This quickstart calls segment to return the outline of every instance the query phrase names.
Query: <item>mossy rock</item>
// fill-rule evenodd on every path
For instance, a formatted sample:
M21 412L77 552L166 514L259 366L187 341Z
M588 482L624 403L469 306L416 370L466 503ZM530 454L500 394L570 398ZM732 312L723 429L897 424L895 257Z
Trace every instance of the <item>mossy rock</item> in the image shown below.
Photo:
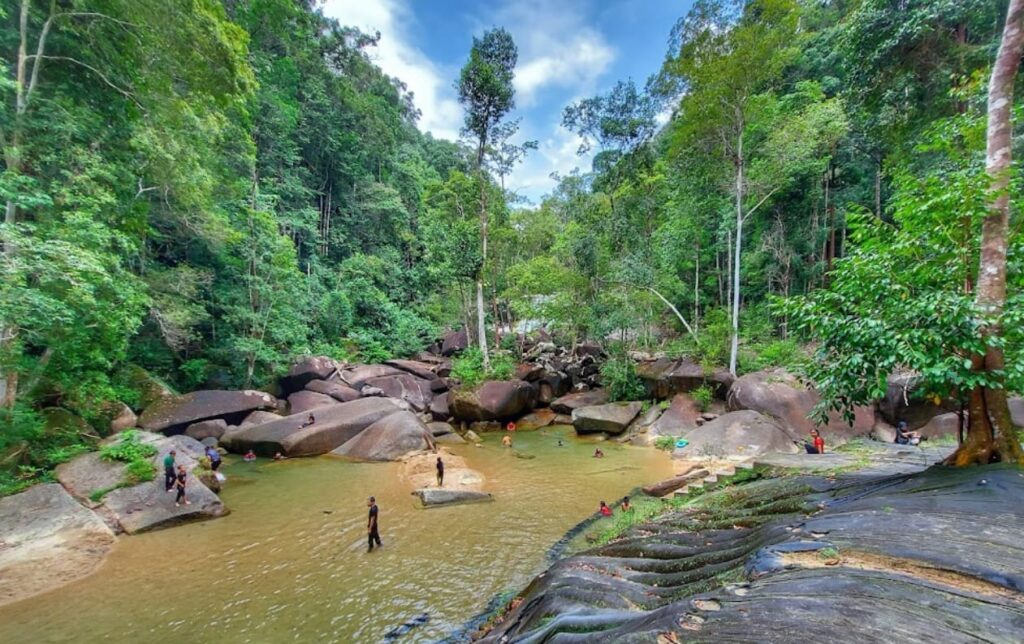
M154 403L164 398L178 394L173 388L161 379L137 365L129 364L122 368L118 375L118 380L130 390L136 393L136 401L132 401L136 411L145 409Z

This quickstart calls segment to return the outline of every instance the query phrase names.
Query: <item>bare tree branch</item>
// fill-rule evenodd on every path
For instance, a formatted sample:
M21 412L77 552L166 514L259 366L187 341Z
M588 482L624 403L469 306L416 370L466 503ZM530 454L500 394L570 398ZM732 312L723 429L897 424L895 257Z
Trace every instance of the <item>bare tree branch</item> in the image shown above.
M73 63L85 68L91 71L95 74L106 84L113 89L141 107L141 105L133 93L117 85L96 68L75 58L64 56L34 55L27 58L38 58L50 60L60 60Z

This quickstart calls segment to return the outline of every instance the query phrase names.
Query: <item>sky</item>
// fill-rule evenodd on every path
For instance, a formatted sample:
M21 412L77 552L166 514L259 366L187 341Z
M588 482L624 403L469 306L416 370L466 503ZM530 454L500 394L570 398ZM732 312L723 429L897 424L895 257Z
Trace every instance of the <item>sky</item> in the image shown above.
M555 186L550 173L568 174L573 168L590 169L591 156L577 156L580 139L560 126L562 109L569 103L608 91L618 80L633 78L640 86L659 69L665 55L669 33L676 20L685 14L693 0L322 0L323 12L345 24L381 34L380 44L370 52L371 58L388 74L405 82L422 114L418 127L438 138L457 139L464 116L453 85L470 51L473 39L492 27L503 27L510 32L520 51L515 80L516 108L509 117L522 119L518 140L537 140L538 146L506 181L506 186L535 203Z

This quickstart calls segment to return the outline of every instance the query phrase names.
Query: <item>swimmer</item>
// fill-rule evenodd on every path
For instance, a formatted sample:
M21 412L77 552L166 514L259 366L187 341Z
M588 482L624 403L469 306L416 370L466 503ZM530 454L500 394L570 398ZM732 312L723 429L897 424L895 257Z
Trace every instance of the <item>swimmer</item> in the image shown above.
M602 516L608 517L612 516L613 513L611 509L606 503L603 499L600 503L599 511Z
M502 439L502 443L504 447L511 448L512 446L512 441L511 436L506 434Z
M244 462L252 462L256 460L256 456L253 450L251 448L243 457Z

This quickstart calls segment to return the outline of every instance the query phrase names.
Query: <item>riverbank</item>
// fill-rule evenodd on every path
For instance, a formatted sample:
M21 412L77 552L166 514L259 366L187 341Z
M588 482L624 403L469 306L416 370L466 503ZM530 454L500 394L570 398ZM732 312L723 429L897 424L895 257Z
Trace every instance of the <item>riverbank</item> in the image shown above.
M831 640L842 641L1015 641L1024 617L1024 551L1017 536L1024 525L1024 469L1002 465L960 470L928 465L949 450L936 450L928 457L915 449L878 444L854 466L848 464L821 472L762 464L739 485L723 484L711 491L696 491L666 503L663 511L631 527L607 542L558 561L517 595L478 637L486 643L531 639L566 642L586 633L587 642L648 641L672 643L690 640L781 642Z

